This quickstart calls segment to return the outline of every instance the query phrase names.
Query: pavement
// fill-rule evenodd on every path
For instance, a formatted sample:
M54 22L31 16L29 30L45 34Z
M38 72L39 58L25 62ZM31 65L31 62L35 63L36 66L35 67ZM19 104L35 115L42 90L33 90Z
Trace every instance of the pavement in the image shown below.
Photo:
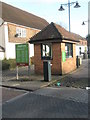
M72 78L76 78L79 77L77 78L87 77L88 79L88 60L86 59L84 60L83 61L83 65L82 63L81 67L70 73L66 75L61 76L59 75L52 75L52 79L51 77L52 80L48 82L45 82L44 79L43 75L36 75L34 72L34 66L32 65L30 69L31 69L30 72L30 74L28 74L28 67L25 67L19 68L19 78L17 81L16 76L16 70L4 71L2 71L2 83L0 83L0 86L13 88L25 90L30 91L34 91L47 86L69 75L70 77L70 75L74 77Z
M1 84L2 86L15 88L22 89L30 91L34 91L47 86L58 80L63 78L64 77L69 76L67 75L60 76L58 75L56 76L52 75L52 80L49 82L45 82L43 76L44 75L36 75L34 72L34 66L31 66L30 75L29 77L28 74L29 76L28 71L28 67L25 67L19 68L19 78L17 81L16 76L16 70L4 71L2 71L2 84ZM86 75L88 78L88 72L86 67L88 63L88 60L84 60L82 65L81 66L81 67L74 71L69 74L69 75L73 75L75 77L82 77ZM82 71L85 70L84 72Z
M63 78L65 76L54 76L53 74L51 79L53 79L49 82L45 82L44 79L43 75L36 75L34 72L34 66L31 66L30 74L28 74L28 67L25 67L19 68L19 78L17 81L16 76L16 70L14 70L2 71L2 76L1 80L2 78L2 84L1 82L0 86L6 87L19 89L29 91L34 91L44 87L47 86L53 82L54 82L59 79Z

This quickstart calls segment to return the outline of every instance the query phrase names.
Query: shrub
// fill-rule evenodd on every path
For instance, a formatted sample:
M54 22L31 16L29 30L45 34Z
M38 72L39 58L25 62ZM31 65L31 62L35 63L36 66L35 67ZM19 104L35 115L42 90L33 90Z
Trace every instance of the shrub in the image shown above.
M2 70L6 70L10 68L10 64L5 60L3 60L2 63Z
M16 67L16 60L14 59L10 59L8 60L4 59L3 61L2 59L2 70L4 70L11 69Z

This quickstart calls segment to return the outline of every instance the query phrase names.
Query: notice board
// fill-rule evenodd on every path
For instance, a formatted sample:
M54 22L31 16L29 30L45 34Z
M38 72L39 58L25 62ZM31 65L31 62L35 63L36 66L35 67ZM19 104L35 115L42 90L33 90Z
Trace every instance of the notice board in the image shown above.
M28 66L29 64L29 45L27 44L16 44L16 61L17 65L22 66Z

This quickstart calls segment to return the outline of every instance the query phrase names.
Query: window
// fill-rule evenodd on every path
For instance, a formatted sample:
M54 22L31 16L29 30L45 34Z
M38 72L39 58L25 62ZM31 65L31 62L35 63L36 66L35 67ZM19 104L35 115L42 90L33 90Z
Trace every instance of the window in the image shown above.
M26 37L26 29L23 28L22 31L22 37Z
M18 37L26 37L26 29L18 27L16 29L16 34L18 34Z
M66 42L65 46L66 58L70 58L73 57L73 44L67 43Z
M51 44L42 44L41 47L41 52L42 54L41 55L42 59L47 59L47 60L52 58L52 53Z

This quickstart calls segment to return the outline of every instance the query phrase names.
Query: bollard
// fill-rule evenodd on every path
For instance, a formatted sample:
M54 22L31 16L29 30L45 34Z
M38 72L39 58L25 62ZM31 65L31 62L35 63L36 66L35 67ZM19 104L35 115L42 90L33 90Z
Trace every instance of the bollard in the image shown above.
M76 62L77 68L79 68L79 64L78 55L76 58Z

